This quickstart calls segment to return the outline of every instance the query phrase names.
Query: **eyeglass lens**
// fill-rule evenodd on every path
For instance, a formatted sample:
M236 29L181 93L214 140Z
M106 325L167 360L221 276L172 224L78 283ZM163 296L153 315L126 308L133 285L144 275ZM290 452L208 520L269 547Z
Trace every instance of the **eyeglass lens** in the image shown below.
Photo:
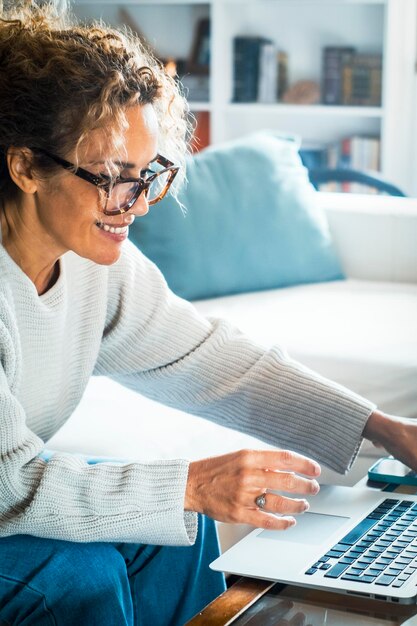
M125 209L138 192L139 184L134 182L127 182L125 183L117 183L112 189L106 203L106 212L113 212L115 213ZM161 172L151 183L146 193L147 200L150 204L159 198L164 192L166 188L170 183L171 171Z

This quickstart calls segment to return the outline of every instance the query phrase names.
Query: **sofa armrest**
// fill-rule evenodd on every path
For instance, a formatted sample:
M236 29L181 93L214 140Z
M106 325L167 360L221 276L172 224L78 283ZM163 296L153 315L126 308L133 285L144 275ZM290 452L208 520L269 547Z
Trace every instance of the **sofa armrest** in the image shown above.
M319 192L320 204L326 211L331 233L344 270L348 277L367 280L409 282L417 282L417 199L372 195L329 193Z

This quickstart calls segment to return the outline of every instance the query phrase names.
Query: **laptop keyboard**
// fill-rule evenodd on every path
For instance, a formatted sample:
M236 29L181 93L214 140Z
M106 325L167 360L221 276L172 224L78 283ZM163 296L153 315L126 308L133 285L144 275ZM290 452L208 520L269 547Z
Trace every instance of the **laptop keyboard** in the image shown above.
M386 499L362 520L344 537L327 552L304 573L312 577L319 572L324 578L345 580L369 584L373 583L382 587L400 588L417 569L417 504L406 500Z

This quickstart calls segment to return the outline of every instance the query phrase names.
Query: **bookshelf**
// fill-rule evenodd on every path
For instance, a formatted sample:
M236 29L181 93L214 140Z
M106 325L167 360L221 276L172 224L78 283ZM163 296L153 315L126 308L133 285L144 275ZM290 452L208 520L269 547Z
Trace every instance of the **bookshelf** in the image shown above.
M148 40L162 57L187 58L191 49L196 25L201 18L209 17L211 22L211 52L209 82L209 100L191 103L192 112L210 120L210 143L217 143L263 128L270 128L300 135L305 145L334 142L352 135L378 136L381 141L381 170L383 175L410 195L417 195L417 177L414 171L417 161L417 82L415 76L415 61L417 57L417 0L205 0L128 0L118 3L113 0L74 0L74 10L81 18L100 17L113 24L120 24L120 8L126 10ZM321 83L321 51L324 46L353 46L362 52L381 52L383 58L382 81L382 105L373 107L290 104L233 103L233 38L238 35L264 36L271 39L288 53L289 83L307 79Z

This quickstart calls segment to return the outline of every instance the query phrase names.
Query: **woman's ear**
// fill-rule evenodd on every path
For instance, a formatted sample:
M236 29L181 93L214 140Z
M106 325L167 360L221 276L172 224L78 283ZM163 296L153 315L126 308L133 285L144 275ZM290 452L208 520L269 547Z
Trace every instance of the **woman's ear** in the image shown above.
M25 193L32 194L37 191L37 182L32 173L32 152L27 148L18 148L10 147L7 152L7 161L10 177L19 189Z

